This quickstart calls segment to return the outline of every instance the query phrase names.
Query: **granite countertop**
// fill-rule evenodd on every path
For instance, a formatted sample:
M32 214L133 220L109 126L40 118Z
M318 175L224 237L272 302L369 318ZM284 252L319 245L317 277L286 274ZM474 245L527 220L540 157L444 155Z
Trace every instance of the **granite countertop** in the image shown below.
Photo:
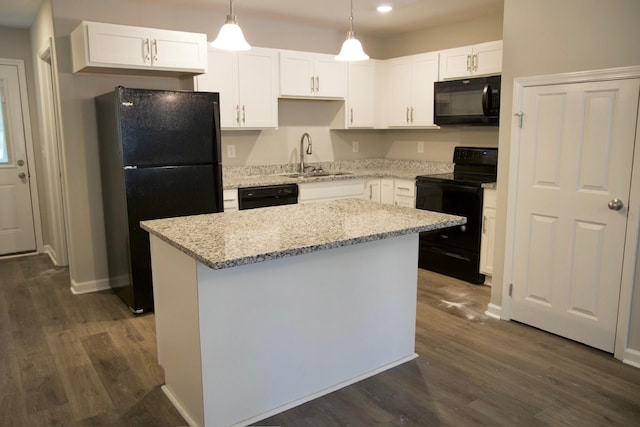
M318 167L328 172L339 172L339 175L319 176L312 176L293 178L286 175L296 172L297 165L292 164L280 165L267 165L263 166L227 168L230 172L225 174L223 178L223 189L232 189L257 186L315 182L356 179L379 178L391 178L415 180L416 176L449 172L453 171L453 164L432 162L392 160L375 159L371 160L313 163L308 163L309 166Z
M204 264L213 269L222 269L304 254L316 251L464 224L467 218L434 212L383 204L359 199L344 199L324 203L300 204L231 212L142 221L142 228Z

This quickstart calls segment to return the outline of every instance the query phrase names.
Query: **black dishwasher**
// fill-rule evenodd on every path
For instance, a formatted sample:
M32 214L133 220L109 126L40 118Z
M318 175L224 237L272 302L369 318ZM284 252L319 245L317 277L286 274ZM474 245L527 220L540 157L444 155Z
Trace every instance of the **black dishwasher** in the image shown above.
M298 197L298 184L282 184L280 185L274 185L238 188L238 194L239 210L242 210L258 208L291 204L296 204Z

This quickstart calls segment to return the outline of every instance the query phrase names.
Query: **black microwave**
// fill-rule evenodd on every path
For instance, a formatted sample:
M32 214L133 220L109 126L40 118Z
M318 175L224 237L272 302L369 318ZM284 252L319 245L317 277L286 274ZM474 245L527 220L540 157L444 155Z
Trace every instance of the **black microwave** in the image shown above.
M501 76L494 76L445 81L434 83L434 123L439 126L456 125L474 125L497 126L499 121Z

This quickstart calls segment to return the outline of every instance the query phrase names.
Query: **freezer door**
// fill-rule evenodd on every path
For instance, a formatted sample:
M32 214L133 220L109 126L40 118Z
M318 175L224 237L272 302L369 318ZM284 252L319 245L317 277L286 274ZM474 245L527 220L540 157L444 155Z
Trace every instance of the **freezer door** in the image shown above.
M120 87L115 90L122 146L123 164L127 166L149 166L182 165L213 163L220 163L218 142L219 138L219 111L213 106L220 101L217 93L133 89Z
M132 282L130 307L135 310L147 311L152 309L153 303L150 253L148 233L141 229L139 222L145 220L217 212L222 211L221 200L221 186L215 164L214 165L166 167L125 169L125 179L129 233L131 278Z

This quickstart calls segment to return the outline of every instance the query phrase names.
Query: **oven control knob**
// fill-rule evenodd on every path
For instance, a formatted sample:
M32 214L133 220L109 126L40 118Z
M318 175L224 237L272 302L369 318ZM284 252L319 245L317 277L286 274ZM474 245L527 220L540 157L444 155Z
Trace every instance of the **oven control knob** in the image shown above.
M460 225L460 229L462 232L466 232L467 228L466 225L462 225L461 227Z

